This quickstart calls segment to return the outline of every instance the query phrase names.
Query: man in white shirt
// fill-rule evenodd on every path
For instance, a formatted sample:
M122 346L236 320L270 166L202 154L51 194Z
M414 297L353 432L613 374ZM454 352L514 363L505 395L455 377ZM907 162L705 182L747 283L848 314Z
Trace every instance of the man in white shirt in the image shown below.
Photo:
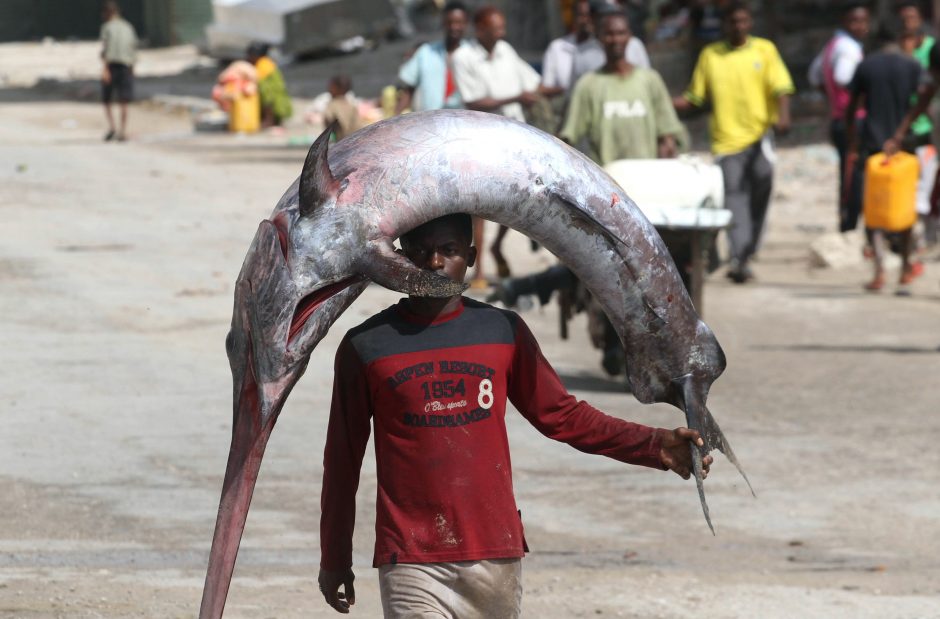
M492 6L483 6L474 15L475 39L468 44L457 49L452 55L454 79L466 109L495 113L525 123L524 107L532 106L539 97L538 91L541 79L539 75L530 65L520 58L511 45L503 40L506 33L505 17L500 10ZM501 245L508 228L501 226L490 249L496 263L499 277L508 277L510 273L508 265L501 251ZM483 265L483 251L478 255L472 283L474 287L481 288L486 286ZM479 248L483 247L483 219L474 219L474 245Z
M475 13L474 22L476 38L467 45L456 50L453 54L454 75L460 95L468 109L495 113L524 122L523 106L529 106L536 102L540 76L530 65L520 58L511 45L503 40L506 32L505 17L500 10L492 6L484 6Z
M839 219L840 231L845 232L855 228L861 209L861 175L852 173L850 187L844 187L846 176L846 155L847 149L845 115L851 97L848 87L864 55L862 43L868 35L870 22L870 13L864 2L850 2L844 8L842 24L811 64L808 75L810 84L824 91L828 99L830 114L830 137L839 154L840 185L839 190Z
M580 48L595 42L593 18L590 1L586 0L578 0L573 7L573 17L572 32L551 42L548 47L543 57L542 72L542 93L548 96L556 96L567 92L573 85L572 79L575 56Z

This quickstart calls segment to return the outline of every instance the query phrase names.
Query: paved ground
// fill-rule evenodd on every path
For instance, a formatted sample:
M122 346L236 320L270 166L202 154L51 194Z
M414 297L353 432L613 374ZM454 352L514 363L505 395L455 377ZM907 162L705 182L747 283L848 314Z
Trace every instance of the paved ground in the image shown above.
M231 386L222 343L230 320L232 285L255 227L298 173L304 153L270 137L192 136L186 118L134 109L131 143L103 144L100 108L86 103L3 104L0 114L0 212L4 231L0 252L0 407L0 618L191 617L196 613L228 446ZM931 263L909 298L863 294L864 265L835 270L810 269L807 245L832 224L833 164L825 146L783 150L772 221L754 285L734 288L716 272L706 292L707 319L727 352L729 366L708 401L758 490L753 500L731 465L720 459L707 485L717 536L708 533L692 484L668 475L587 456L541 437L516 415L510 421L517 495L532 552L525 562L525 616L922 618L940 617L940 458L936 447L940 424L940 264ZM373 287L344 315L317 351L276 428L261 474L230 596L227 617L332 617L316 592L320 468L334 346L345 330L395 300L395 294ZM643 407L603 376L579 318L569 342L559 341L555 306L524 315L573 392L616 414L662 426L680 425L680 415L668 406ZM360 618L379 615L375 572L368 566L373 524L374 468L364 471L355 544ZM534 268L551 257L529 254L522 237L514 236L518 262Z

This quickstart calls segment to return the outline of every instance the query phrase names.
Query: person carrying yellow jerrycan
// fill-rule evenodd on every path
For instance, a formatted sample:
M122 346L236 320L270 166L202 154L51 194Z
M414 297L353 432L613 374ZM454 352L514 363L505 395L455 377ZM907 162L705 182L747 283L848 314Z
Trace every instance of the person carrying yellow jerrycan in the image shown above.
M245 61L234 61L220 74L212 93L212 98L218 103L222 110L229 114L229 130L233 132L252 133L259 131L261 121L260 100L257 84L257 74L253 65Z
M875 271L873 280L865 286L868 291L879 291L885 284L883 261L885 233L896 234L899 241L902 265L898 294L908 294L906 287L915 277L910 260L912 249L912 231L917 220L916 197L919 173L919 161L915 155L903 151L889 156L884 153L877 153L866 159L863 204L863 212L867 237L873 251Z

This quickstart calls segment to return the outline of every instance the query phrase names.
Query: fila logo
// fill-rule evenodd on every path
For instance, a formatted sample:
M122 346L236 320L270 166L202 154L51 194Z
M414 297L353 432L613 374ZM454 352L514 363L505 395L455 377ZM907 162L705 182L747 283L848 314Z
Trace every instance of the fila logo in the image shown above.
M647 110L644 104L640 99L632 102L628 101L608 101L604 103L603 111L605 119L618 118L628 118L643 117L647 115Z

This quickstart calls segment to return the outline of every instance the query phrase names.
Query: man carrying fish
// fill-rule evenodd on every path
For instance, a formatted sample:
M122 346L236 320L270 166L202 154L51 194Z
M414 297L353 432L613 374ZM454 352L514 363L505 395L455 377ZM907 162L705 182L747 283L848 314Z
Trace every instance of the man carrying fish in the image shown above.
M337 350L332 405L325 451L322 498L320 589L327 603L340 613L348 613L355 602L352 543L360 469L371 430L374 426L378 485L374 565L377 569L385 617L441 616L466 618L517 617L521 614L521 558L526 550L521 519L514 496L505 416L507 398L542 434L588 453L608 456L619 461L673 471L687 480L694 469L689 443L704 445L698 432L684 427L672 431L635 424L607 415L570 395L542 354L532 334L518 315L455 295L439 299L413 294L348 332ZM401 236L401 253L416 267L461 283L476 259L470 215L456 213L435 219ZM707 474L712 457L701 458L703 476Z

